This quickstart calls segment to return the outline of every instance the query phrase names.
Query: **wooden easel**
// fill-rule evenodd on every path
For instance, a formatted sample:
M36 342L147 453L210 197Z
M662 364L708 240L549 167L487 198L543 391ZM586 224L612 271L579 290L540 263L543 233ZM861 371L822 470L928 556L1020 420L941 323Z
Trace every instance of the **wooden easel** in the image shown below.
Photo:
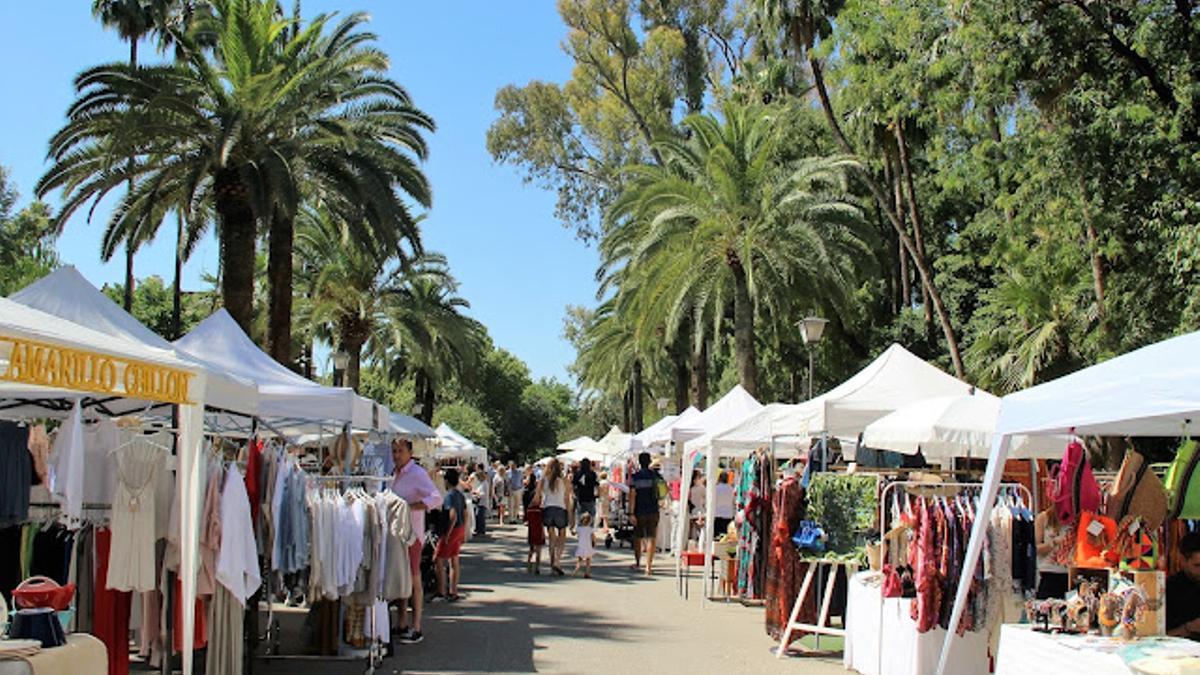
M817 560L810 563L779 645L776 650L776 659L781 658L788 652L791 636L796 629L819 635L845 636L845 629L828 626L829 612L839 567L847 567L846 578L848 579L856 573L859 567L858 563L838 560ZM799 623L797 619L811 589L816 592L813 586L813 578L821 567L827 568L828 579L816 624Z

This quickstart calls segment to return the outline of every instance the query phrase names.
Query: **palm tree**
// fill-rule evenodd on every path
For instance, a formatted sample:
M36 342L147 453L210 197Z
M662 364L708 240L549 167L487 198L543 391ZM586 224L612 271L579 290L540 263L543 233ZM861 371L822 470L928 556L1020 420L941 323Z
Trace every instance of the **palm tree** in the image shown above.
M138 57L138 42L155 28L155 5L160 3L144 0L93 0L92 14L107 27L115 29L121 38L129 42L129 69L136 72ZM125 243L126 257L126 269L124 295L124 309L132 312L134 285L133 261L138 245L131 240ZM129 192L133 191L133 182L131 178L128 183Z
M641 317L667 317L669 330L674 331L684 317L696 314L710 318L720 331L726 308L732 305L734 348L740 384L753 395L757 393L755 330L756 305L772 311L786 294L799 293L815 302L845 294L857 275L857 260L869 257L868 231L846 185L846 172L859 166L851 159L842 156L805 158L785 166L779 163L780 150L774 119L765 109L728 102L723 108L724 121L708 115L690 115L683 123L691 132L691 140L665 139L657 144L667 166L643 166L632 168L629 185L606 214L613 243L605 252L609 267L625 267L624 275L637 281L629 286Z
M72 212L131 179L137 184L113 213L113 221L143 219L161 202L192 205L210 203L216 215L221 253L223 300L231 314L246 331L252 321L254 257L259 223L269 226L273 309L268 340L277 359L290 362L290 324L292 223L303 193L312 188L329 208L341 213L356 241L373 244L384 257L407 241L415 254L420 248L415 216L392 188L398 187L425 207L429 204L429 186L410 153L423 158L426 149L419 131L433 129L432 120L412 106L405 90L382 74L387 58L367 44L375 37L358 30L365 16L355 13L329 29L329 17L319 16L301 31L287 31L292 22L280 19L274 0L213 0L211 15L200 18L191 33L171 32L181 56L174 64L133 70L122 64L99 66L77 76L79 96L69 112L67 125L50 141L54 166L38 184L39 195L60 187L65 191L60 226Z

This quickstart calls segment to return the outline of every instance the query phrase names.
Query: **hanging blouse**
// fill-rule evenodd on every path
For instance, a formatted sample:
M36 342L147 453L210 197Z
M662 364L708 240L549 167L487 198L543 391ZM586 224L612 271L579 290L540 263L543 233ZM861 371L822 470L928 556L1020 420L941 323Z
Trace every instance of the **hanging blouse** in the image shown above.
M242 606L261 584L250 504L244 479L234 466L230 466L227 471L220 505L221 513L221 544L217 562L216 579Z

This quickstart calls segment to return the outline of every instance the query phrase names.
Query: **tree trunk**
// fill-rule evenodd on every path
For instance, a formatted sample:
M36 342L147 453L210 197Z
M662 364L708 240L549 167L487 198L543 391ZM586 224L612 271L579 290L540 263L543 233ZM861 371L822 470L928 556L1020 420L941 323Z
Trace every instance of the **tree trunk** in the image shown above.
M348 353L349 357L345 377L347 386L358 393L360 383L362 340L355 335L346 336L346 341L342 344L342 348Z
M735 357L741 386L752 396L757 397L757 380L754 323L754 311L745 271L740 260L734 259L730 264L734 280L734 296L733 300Z
M689 386L690 375L686 355L682 354L676 356L674 365L675 369L674 388L674 394L675 414L682 413L686 408L688 404Z
M871 174L864 171L859 174L863 181L867 186L876 202L885 213L898 235L903 246L913 258L923 285L928 289L931 302L942 327L956 375L961 378L965 376L959 343L940 294L935 285L932 269L916 249L915 244L905 231L895 211L888 206L888 201L883 191ZM833 110L824 81L822 71L815 57L810 53L808 57L812 71L813 79L826 119L837 142L844 152L855 155L854 150L845 136ZM806 45L801 41L797 46L803 50Z
M124 309L132 314L133 309L135 280L134 275L134 265L135 243L133 239L133 232L132 230L125 244L126 252L126 258L124 300ZM137 37L130 37L130 57L129 61L130 69L133 70L137 68ZM127 184L128 191L132 193L134 189L134 182L131 174ZM128 163L131 173L135 161L130 157Z
M436 392L432 378L426 377L425 382L424 392L421 400L423 420L427 425L431 425L436 404Z
M898 117L893 125L897 144L900 172L905 188L908 206L909 216L913 226L914 241L918 253L925 261L929 259L924 242L923 228L916 197L913 177L906 139L903 129L903 122ZM922 304L924 309L927 335L933 336L933 314L926 285L922 284Z
M622 397L622 411L623 431L628 432L631 427L631 387L627 387Z
M903 197L901 183L898 169L893 169L893 158L885 150L885 179L892 188L893 207L901 223L901 227L906 229L906 220L903 205ZM897 243L901 292L901 307L906 309L912 307L912 299L911 276L908 264L909 257L900 238L897 238Z
M268 248L268 316L267 341L269 354L279 363L291 367L293 361L291 327L293 296L293 274L292 263L294 239L294 222L292 218L277 211L271 219Z
M708 378L709 367L708 358L708 345L707 340L702 334L698 334L693 353L693 359L691 373L691 386L690 390L691 404L701 411L707 408L709 395ZM699 333L701 330L698 324L694 324L692 329Z
M313 360L314 356L313 351L313 343L311 338L306 341L304 348L304 364L303 375L308 379L313 379Z
M642 366L640 360L635 360L633 365L632 374L632 394L631 417L632 426L628 431L632 433L640 432L643 428L644 422L644 403Z
M215 208L220 220L220 252L222 263L222 298L226 310L247 335L251 335L251 325L253 317L254 276L256 245L256 226L255 217L246 191L236 169L226 168L216 175L214 181Z
M426 387L425 382L427 378L425 371L422 369L417 369L414 374L414 403L421 406L420 410L414 414L419 419L427 423L426 414L424 402L424 392Z
M181 209L177 216L177 233L173 290L172 323L172 339L179 339L182 335L182 321L181 317L182 307L182 298L181 281L183 262L183 252L184 214Z
M1093 289L1097 305L1098 315L1102 323L1105 316L1105 278L1103 266L1099 251L1098 234L1092 212L1089 206L1089 197L1083 177L1081 175L1077 177L1077 182L1080 192L1081 207L1085 225L1088 250L1091 263L1093 280Z

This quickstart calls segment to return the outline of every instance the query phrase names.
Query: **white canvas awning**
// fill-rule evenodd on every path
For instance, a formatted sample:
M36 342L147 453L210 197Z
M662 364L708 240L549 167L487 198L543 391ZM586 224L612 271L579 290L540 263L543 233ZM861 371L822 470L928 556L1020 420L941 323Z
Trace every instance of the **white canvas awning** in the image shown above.
M727 394L707 409L688 419L682 418L670 427L670 438L677 446L691 440L725 430L741 422L764 407L740 385L735 385Z
M184 361L192 361L194 369L204 369L207 373L206 405L252 416L258 412L258 393L254 383L192 359L188 355L179 353L171 343L141 323L94 286L73 266L65 266L54 271L10 296L10 300L110 336L158 350L173 353Z
M1066 434L1124 436L1176 436L1193 434L1200 416L1200 332L1193 332L1154 344L1003 398L981 496L980 513L986 513L994 504L1014 435ZM957 625L965 605L971 572L977 565L986 531L987 518L979 517L975 522L963 567L964 574L959 583L950 625ZM949 647L949 639L943 645L938 671L944 674Z
M258 347L242 330L223 307L201 322L189 333L174 343L176 348L195 360L254 382L258 388L260 415L277 420L290 429L304 429L308 423L350 424L354 429L387 430L389 422L387 410L370 400L358 395L350 388L325 386L309 380L280 364Z
M924 399L902 407L867 426L863 433L862 443L867 447L913 455L920 451L926 460L936 462L963 457L986 458L991 447L1001 406L1001 398L977 389L973 395ZM1062 455L1067 439L1062 436L1014 436L1010 459L1057 458Z
M438 459L462 459L474 463L487 463L488 457L486 448L478 445L452 428L448 424L442 423L435 430L437 437L437 445L433 455Z
M585 451L594 449L597 445L597 441L585 435L560 443L555 449L565 452L578 450Z
M699 409L690 406L668 423L660 424L662 420L636 435L637 440L643 448L658 445L666 445L672 441L672 430L677 426L682 427L688 425L702 413Z
M412 438L421 438L432 439L437 437L436 431L420 420L411 416L393 412L390 415L391 431L401 436Z
M801 404L771 403L741 422L714 435L711 444L719 455L737 457L747 456L759 447L769 446L773 441L777 453L796 453L807 449L809 445L807 419L801 410Z

